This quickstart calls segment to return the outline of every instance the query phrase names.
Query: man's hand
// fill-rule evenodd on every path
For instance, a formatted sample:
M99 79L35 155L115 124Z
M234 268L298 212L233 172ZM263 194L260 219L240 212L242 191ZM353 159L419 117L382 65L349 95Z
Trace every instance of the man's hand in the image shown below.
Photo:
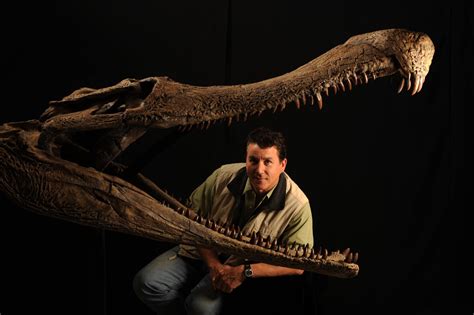
M212 250L204 248L198 248L200 255L207 265L209 269L209 273L212 285L214 289L227 293L231 292L236 288L241 285L245 278L243 273L244 267L243 265L237 266L223 265L219 260L215 252Z
M219 290L226 293L231 293L233 290L241 285L245 279L244 272L243 274L244 266L242 265L236 266L232 266L220 264L215 264L210 270L210 274L211 282L215 290Z

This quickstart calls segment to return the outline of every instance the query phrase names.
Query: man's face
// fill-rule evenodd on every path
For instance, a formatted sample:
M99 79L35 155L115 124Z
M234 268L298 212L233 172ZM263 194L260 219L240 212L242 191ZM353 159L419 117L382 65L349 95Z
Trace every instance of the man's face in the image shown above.
M275 146L262 149L257 145L259 144L251 143L247 146L246 163L246 170L251 184L256 193L261 196L265 194L273 188L278 182L280 174L285 170L287 159L280 161L278 154L278 151Z

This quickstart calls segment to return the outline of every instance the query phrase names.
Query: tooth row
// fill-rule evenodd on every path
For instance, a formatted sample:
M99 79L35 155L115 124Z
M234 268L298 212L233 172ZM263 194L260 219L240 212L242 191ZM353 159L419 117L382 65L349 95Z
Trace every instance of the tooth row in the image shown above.
M350 91L354 85L365 83L366 85L369 81L368 75L364 72L358 75L354 72L352 73L346 73L345 75L332 79L328 82L324 83L322 87L318 89L314 89L310 92L303 92L292 100L296 105L299 110L302 104L303 105L310 101L310 105L314 105L316 101L320 110L322 109L323 105L323 99L321 94L324 90L325 95L329 96L331 88L335 96L339 90L346 91L346 86ZM283 110L285 106L280 106L280 110ZM374 73L373 75L373 79L377 79Z
M212 230L232 238L268 249L296 258L302 257L314 260L326 260L328 257L335 253L339 254L339 251L334 252L330 255L327 249L321 247L317 250L310 248L309 244L303 245L294 242L290 244L278 244L277 239L272 239L270 236L264 237L258 232L254 231L247 235L244 235L239 226L220 224L208 218L202 217L190 209L180 208L175 209L175 211L198 223L203 225ZM341 254L345 257L341 260L348 263L356 263L358 259L358 253L352 253L348 247Z

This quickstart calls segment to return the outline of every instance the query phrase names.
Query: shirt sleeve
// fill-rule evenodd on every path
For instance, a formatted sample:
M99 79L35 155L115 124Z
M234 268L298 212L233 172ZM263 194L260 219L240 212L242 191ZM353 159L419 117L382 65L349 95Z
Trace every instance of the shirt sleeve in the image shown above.
M310 248L314 246L312 213L309 202L308 201L298 213L290 222L282 235L281 239L283 243L291 243L295 242L298 244L304 245L309 244Z
M189 200L192 206L193 210L201 216L208 217L211 211L212 203L215 192L215 185L218 173L218 170L215 170L206 180L191 193Z

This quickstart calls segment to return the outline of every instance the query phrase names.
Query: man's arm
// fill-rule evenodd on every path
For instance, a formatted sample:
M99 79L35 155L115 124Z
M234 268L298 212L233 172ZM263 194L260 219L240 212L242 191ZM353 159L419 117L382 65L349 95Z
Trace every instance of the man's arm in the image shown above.
M229 293L242 284L245 279L244 272L244 265L240 265L234 266L222 264L218 258L217 254L213 250L205 248L197 248L203 260L208 267L212 285L213 285L214 289ZM292 275L303 275L304 270L272 265L265 263L253 263L251 266L253 273L252 277L258 278L261 277L272 277Z
M252 277L258 278L261 277L275 277L279 276L298 275L302 275L304 272L304 270L280 266L277 266L265 263L252 263L251 266L253 272Z

